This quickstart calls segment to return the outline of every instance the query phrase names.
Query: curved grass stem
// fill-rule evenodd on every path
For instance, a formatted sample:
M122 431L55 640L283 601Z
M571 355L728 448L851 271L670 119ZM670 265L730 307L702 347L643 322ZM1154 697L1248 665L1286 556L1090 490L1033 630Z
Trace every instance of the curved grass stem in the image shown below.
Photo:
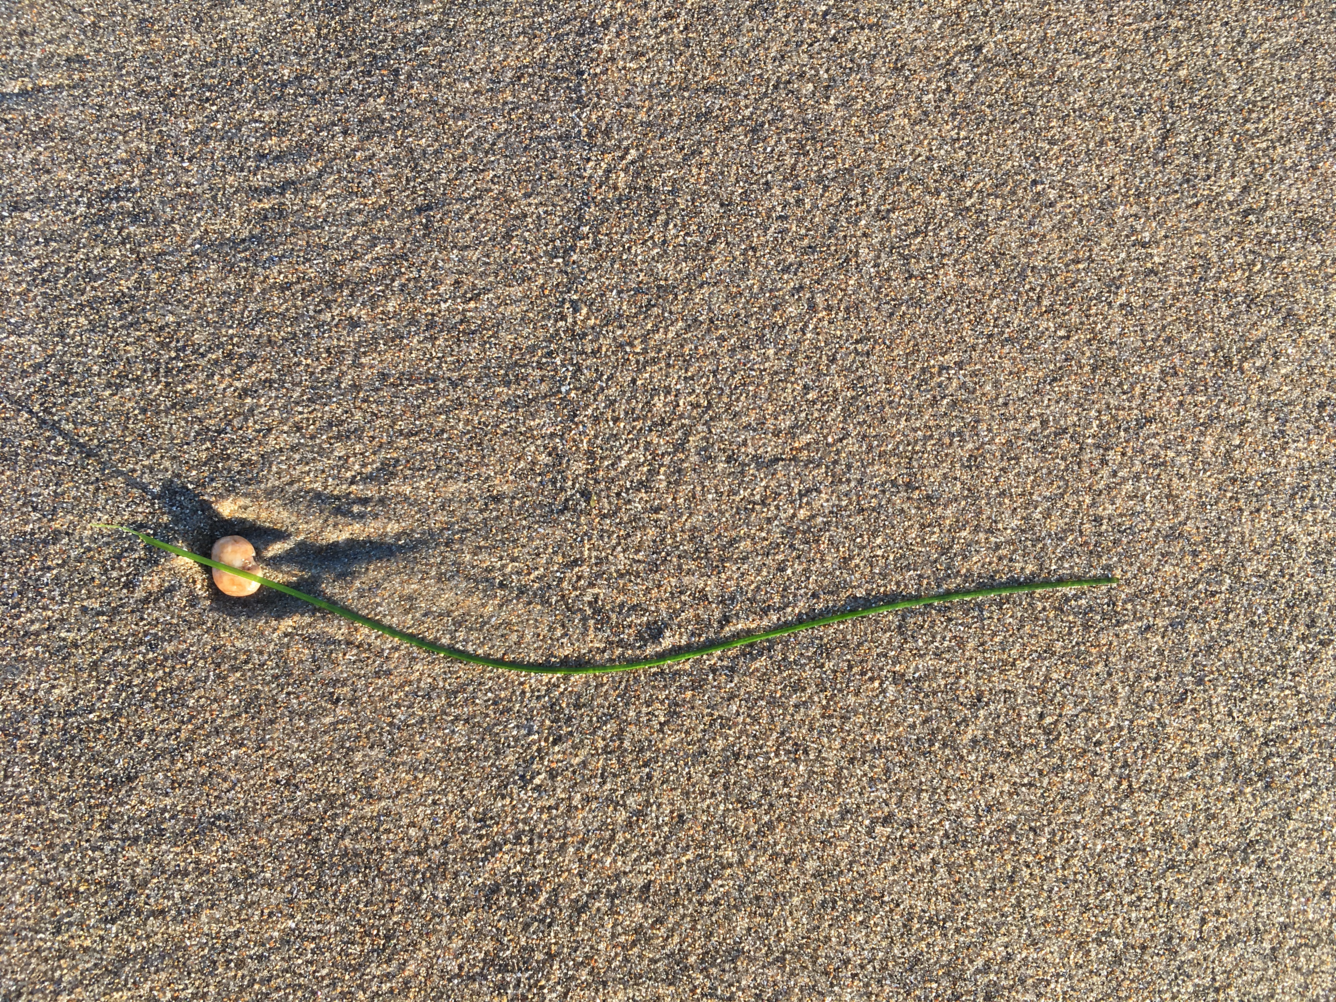
M432 643L347 609L259 575L230 566L157 539L143 532L118 525L98 524L94 527L120 530L134 534L147 544L209 567L219 569L294 597L355 623L426 651L460 661L506 670L543 674L571 675L627 671L682 661L818 627L877 614L940 603L1046 590L1117 584L1118 579L1113 577L1041 582L1002 586L912 598L862 609L847 611L783 626L762 632L717 642L701 647L637 661L605 665L560 666L514 662L483 657Z

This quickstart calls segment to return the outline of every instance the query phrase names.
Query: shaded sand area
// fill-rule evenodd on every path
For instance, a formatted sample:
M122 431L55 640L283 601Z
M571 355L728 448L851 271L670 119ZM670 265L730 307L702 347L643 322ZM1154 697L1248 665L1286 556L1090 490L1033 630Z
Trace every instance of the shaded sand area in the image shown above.
M1319 5L1200 6L1185 20L1156 4L922 8L868 5L63 4L10 5L0 34L3 563L0 995L7 999L1326 999L1333 988L1333 528L1336 370L1333 354L1333 14ZM271 593L224 600L201 568L88 525L119 521L202 552L227 532L248 536L268 574L434 640L491 656L576 661L633 658L897 597L1041 579L1119 574L1121 587L1026 595L879 616L631 676L533 678L449 663Z

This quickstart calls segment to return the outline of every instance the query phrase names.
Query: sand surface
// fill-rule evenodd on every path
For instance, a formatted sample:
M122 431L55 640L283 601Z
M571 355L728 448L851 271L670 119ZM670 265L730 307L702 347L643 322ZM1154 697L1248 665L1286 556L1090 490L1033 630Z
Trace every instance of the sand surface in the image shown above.
M227 3L36 3L0 10L0 436L3 539L0 995L5 999L1328 999L1336 989L1336 667L1334 663L1336 16L1324 4L1098 5ZM204 553L221 534L247 535L269 574L425 636L481 654L563 662L633 658L901 596L1033 580L1119 574L1119 588L1026 595L877 616L641 674L565 678L514 676L429 656L272 592L226 600L202 569L89 523L124 522Z

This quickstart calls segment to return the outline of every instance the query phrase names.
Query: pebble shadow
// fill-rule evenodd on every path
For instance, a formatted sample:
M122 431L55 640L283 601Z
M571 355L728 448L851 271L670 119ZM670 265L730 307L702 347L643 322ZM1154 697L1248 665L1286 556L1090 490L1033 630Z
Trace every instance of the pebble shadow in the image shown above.
M158 491L157 498L170 516L170 529L152 529L153 536L182 539L184 545L195 552L208 556L214 541L225 535L242 535L255 546L261 575L268 569L284 572L274 577L307 594L333 602L338 600L324 591L323 582L349 576L361 566L416 551L426 545L426 540L394 541L367 538L339 540L331 543L299 542L278 552L272 552L292 535L287 530L245 518L226 518L192 488L171 480ZM195 572L203 576L211 595L211 611L234 618L284 618L300 612L314 614L319 610L296 598L265 587L249 598L237 599L223 595L213 583L211 569L195 564ZM332 504L340 504L339 498L328 498Z

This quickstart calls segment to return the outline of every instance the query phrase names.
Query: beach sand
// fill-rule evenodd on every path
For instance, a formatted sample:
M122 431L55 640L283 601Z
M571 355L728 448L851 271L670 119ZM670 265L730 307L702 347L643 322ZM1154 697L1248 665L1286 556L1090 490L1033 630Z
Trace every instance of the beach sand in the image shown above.
M1333 592L1335 410L1332 97L1336 19L1318 4L899 6L867 4L54 4L10 6L0 36L4 604L1 996L7 999L1326 999L1336 985ZM570 663L634 658L900 597L1025 581L1117 574L1118 587L1012 596L876 616L638 674L541 678L472 667L418 651L272 592L227 600L196 566L91 523L129 524L201 553L229 532L252 540L265 573L436 641L490 656Z

